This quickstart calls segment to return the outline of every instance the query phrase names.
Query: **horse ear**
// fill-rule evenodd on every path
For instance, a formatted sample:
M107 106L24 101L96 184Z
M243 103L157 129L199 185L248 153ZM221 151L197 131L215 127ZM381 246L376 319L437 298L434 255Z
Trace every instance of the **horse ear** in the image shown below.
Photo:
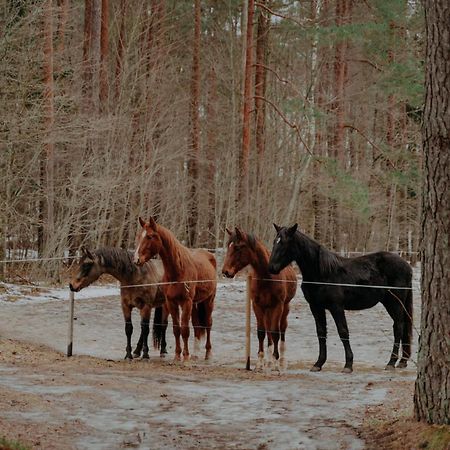
M235 229L236 237L240 240L245 240L245 236L243 232L237 227L235 227Z
M92 254L87 248L83 246L82 248L81 246L81 250L83 254L84 255L93 260L94 260L94 256Z
M277 233L279 233L282 227L278 226L277 224L273 223L274 228L275 228Z
M232 235L232 231L228 229L230 228L226 227L225 229L229 236L230 235L231 236Z
M298 226L298 225L296 222L293 226L288 229L288 235L293 236L297 230Z
M152 216L150 216L149 223L150 227L154 229L156 228L157 223L154 217Z
M139 218L139 222L142 228L143 226L143 229L145 225L145 221L140 217Z

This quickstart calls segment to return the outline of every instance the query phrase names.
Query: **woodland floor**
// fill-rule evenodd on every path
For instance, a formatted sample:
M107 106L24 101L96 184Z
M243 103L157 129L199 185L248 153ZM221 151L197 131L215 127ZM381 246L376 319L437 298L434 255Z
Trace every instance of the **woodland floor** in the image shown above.
M348 318L355 358L354 374L340 374L343 363L343 351L333 323L329 323L329 361L321 373L310 373L308 369L316 357L317 347L313 319L300 292L293 301L287 339L288 368L283 374L250 372L243 369L245 286L244 281L220 282L217 298L213 329L214 360L207 363L200 359L186 364L174 364L169 356L162 360L153 350L150 361L123 361L125 339L118 295L89 298L89 287L76 301L74 358L65 357L67 318L67 303L54 292L24 299L20 295L8 296L6 291L0 297L0 436L19 441L37 449L117 449L128 448L151 449L296 449L431 448L426 433L410 420L415 371L413 362L407 369L388 372L383 369L391 349L392 325L387 313L379 306L368 311L348 313ZM110 294L118 290L110 285L102 291L91 290L91 296ZM169 355L173 355L173 339L169 332ZM252 336L252 355L256 355L256 338ZM421 306L416 294L416 318ZM137 315L134 320L137 331L139 323Z

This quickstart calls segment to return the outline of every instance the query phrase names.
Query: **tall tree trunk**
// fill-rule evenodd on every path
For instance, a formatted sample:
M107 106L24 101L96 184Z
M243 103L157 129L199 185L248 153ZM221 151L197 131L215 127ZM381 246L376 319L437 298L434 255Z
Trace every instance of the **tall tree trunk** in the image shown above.
M50 252L50 240L53 236L54 224L54 145L53 137L54 119L54 96L53 65L53 4L52 0L46 0L44 15L44 86L45 115L44 119L46 134L46 165L45 169L46 185L46 190L45 194L47 201L46 209L45 246L46 252Z
M332 107L334 115L334 128L332 146L333 157L334 157L337 171L346 169L346 158L344 145L345 105L344 101L345 97L345 89L347 73L347 56L348 40L341 37L335 47L334 74L334 101ZM341 246L341 207L338 195L337 193L330 206L332 229L333 246L335 250L339 251ZM337 0L335 25L339 28L344 26L349 23L352 4L352 0Z
M92 79L93 77L92 72L91 51L92 29L92 18L93 0L85 0L84 23L83 52L83 89L84 107L85 111L91 110L92 94Z
M200 0L195 0L194 23L194 36L191 90L191 144L188 159L188 169L191 186L190 205L188 213L188 228L189 242L191 246L195 245L198 221L198 163L200 147L200 125L199 114L200 92L200 49L201 27L201 9Z
M241 180L240 197L245 199L246 205L248 201L249 179L248 171L250 148L250 114L252 102L252 78L253 56L253 31L254 9L255 9L254 0L248 0L246 28L245 45L245 58L244 77L243 100L242 125L242 142L240 160L240 174Z
M123 67L123 62L125 47L125 20L128 0L121 0L120 4L119 15L120 15L119 20L120 25L119 28L119 34L117 43L116 58L115 81L115 93L117 99L120 95L121 83L121 79Z
M258 12L256 47L255 91L255 127L256 133L255 140L258 157L258 167L260 168L261 162L265 149L265 114L266 112L264 99L266 91L266 70L268 45L269 19L265 10L261 7ZM266 5L266 0L261 0L262 5Z
M426 94L422 133L424 154L424 185L422 201L422 278L421 283L422 297L421 335L419 340L418 371L415 387L414 406L416 419L438 424L450 424L450 306L448 288L450 284L449 232L450 228L450 96L449 84L450 76L450 20L450 3L446 0L424 0L427 37L426 62Z
M100 106L104 111L108 97L108 71L107 62L108 58L109 38L109 0L102 0L101 5L101 25L100 48L100 93L99 91L100 99Z

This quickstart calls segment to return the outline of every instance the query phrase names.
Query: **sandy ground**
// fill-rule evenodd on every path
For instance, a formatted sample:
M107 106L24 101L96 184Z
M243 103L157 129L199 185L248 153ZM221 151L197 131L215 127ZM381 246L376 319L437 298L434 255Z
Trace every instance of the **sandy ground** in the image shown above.
M206 364L202 359L183 365L172 363L173 339L169 332L169 357L162 361L154 350L149 361L123 361L125 341L118 291L112 287L99 291L91 290L91 297L118 292L113 296L90 298L89 287L76 302L74 357L68 359L61 353L66 349L68 303L53 292L25 300L17 296L0 300L0 435L26 442L34 448L55 449L118 449L125 448L154 449L209 449L214 448L261 449L359 449L367 447L367 435L356 432L372 409L394 401L410 401L415 372L413 362L408 369L391 372L383 371L392 347L392 322L381 305L371 310L347 313L355 359L354 374L341 374L344 355L334 324L329 316L329 357L322 373L310 373L309 368L317 356L317 341L313 319L299 289L291 309L287 339L288 370L282 374L248 372L244 370L245 285L243 281L221 281L217 296L212 338L214 359ZM415 292L415 317L419 317L419 295ZM252 334L252 356L256 356L256 333ZM140 323L137 314L134 318L136 334Z

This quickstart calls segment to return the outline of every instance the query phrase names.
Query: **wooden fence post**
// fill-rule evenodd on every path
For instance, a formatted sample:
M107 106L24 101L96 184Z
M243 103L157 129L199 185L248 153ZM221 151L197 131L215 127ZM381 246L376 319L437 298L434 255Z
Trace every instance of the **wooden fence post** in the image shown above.
M250 274L247 276L246 291L246 370L250 370L250 364L251 342L251 300L252 302L250 290L252 278Z
M73 346L73 334L74 312L74 292L70 290L69 295L69 316L68 321L69 319L68 328L68 337L67 352L67 356L70 357L72 356Z

